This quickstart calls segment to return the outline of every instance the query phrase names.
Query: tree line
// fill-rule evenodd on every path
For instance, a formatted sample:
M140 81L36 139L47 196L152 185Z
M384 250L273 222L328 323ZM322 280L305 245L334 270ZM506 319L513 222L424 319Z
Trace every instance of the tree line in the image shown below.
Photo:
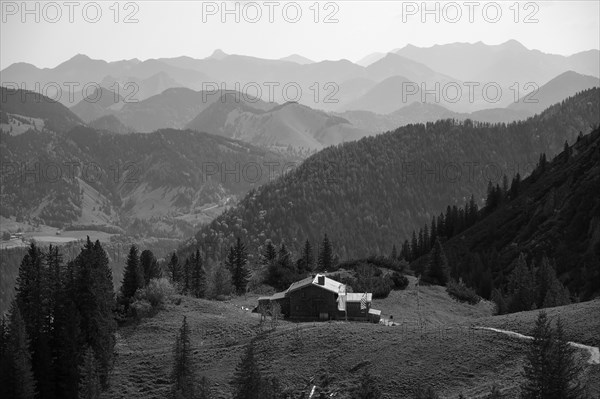
M75 398L82 397L97 398L102 390L108 387L117 327L113 314L115 305L111 270L108 265L108 258L99 241L93 242L89 238L75 259L65 264L58 247L50 246L46 252L32 243L20 266L15 296L8 317L3 316L0 331L0 391L3 398Z

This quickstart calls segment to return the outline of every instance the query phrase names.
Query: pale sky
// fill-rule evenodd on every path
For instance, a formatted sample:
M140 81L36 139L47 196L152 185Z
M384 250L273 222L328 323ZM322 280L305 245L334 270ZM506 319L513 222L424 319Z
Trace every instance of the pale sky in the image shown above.
M356 61L373 52L387 52L407 45L426 46L456 42L483 42L487 44L498 44L515 38L528 48L565 55L600 47L600 1L517 2L513 1L480 2L470 7L467 1L445 2L427 2L427 7L434 13L423 15L422 2L390 1L310 1L294 2L276 1L261 1L227 2L226 7L234 14L224 14L223 2L181 1L121 1L114 7L115 1L79 2L72 8L64 1L48 2L25 2L30 14L24 12L21 1L1 1L0 65L2 69L15 62L27 62L40 67L53 67L79 53L109 61L136 58L143 60L151 58L186 56L204 58L219 48L229 54L240 54L273 59L296 53L316 61L344 59ZM127 15L138 22L125 23ZM496 4L501 6L501 16L496 14ZM324 23L327 16L336 23ZM301 12L294 24L298 8ZM234 21L237 13L241 21Z

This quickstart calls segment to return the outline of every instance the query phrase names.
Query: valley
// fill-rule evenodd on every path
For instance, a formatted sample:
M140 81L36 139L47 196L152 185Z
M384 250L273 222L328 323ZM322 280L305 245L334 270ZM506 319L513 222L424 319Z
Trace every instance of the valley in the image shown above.
M62 3L2 3L0 91L0 398L28 399L600 399L600 41L599 2L532 2L469 4L468 22L459 3L338 2L307 3L201 2L86 2L71 6L67 26Z

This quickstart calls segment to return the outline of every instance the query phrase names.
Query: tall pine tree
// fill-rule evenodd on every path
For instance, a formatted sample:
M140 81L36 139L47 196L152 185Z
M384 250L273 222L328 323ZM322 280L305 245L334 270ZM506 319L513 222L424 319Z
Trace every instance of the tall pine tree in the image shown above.
M191 332L185 316L184 316L182 324L176 336L174 348L174 359L172 375L173 389L174 396L178 398L193 399L195 393L193 378L194 373L191 355L192 354L190 336Z
M29 340L27 335L26 326L19 309L19 306L13 301L11 309L9 330L8 330L5 354L1 359L2 370L0 392L4 398L33 399L36 391L36 384L32 368Z
M237 294L240 295L246 292L246 288L251 275L247 268L248 258L248 254L245 246L238 237L236 241L236 245L233 249L233 255L234 255L231 273L232 277L232 283L235 288Z
M234 390L233 399L262 399L261 394L261 385L262 381L261 374L254 356L254 344L252 341L246 345L245 352L236 368L232 382Z
M324 271L331 270L333 263L333 251L332 246L327 234L325 234L319 251L318 258L318 271Z
M136 291L144 286L144 279L140 265L140 262L138 249L135 245L131 245L127 259L121 288L121 292L124 298L127 299L133 298Z
M448 280L448 262L441 243L438 238L435 243L430 255L429 263L422 278L423 281L432 284L445 286Z

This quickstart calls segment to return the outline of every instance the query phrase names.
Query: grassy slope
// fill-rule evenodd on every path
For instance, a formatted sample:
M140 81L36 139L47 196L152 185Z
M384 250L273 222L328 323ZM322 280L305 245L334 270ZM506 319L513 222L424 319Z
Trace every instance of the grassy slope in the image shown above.
M551 319L556 319L559 315L567 331L567 338L572 341L592 346L600 347L600 298L591 301L553 308L544 309ZM488 327L492 327L505 329L528 335L534 326L538 311L531 311L529 312L522 312L480 319L476 320L475 324Z
M386 398L408 398L418 384L432 385L446 398L456 398L460 392L469 398L482 397L493 383L497 382L510 397L514 396L520 380L525 342L489 331L472 332L468 327L473 324L510 329L518 324L526 333L537 312L527 312L508 317L491 317L485 304L471 306L457 303L447 296L440 287L421 287L421 311L429 326L422 335L415 327L391 327L361 323L297 323L282 322L276 331L260 336L256 342L257 357L267 373L276 373L284 385L299 390L306 387L311 377L328 376L331 390L347 391L366 366L377 377ZM199 376L205 373L213 383L217 398L228 398L231 394L228 384L245 346L258 333L258 316L241 308L256 304L256 296L225 302L214 302L185 298L180 305L170 304L153 317L120 329L112 388L105 396L113 398L163 398L168 394L174 337L184 315L188 317L192 332L192 345ZM395 312L395 320L400 322L402 312L407 320L417 315L410 288L382 301L375 301L374 307ZM559 309L571 334L571 326L577 326L575 332L586 328L580 315L597 313L599 307L598 301ZM592 366L590 375L598 377L600 366ZM444 323L451 330L443 331L436 323ZM590 330L598 323L596 319L590 326ZM336 398L345 398L341 393Z

